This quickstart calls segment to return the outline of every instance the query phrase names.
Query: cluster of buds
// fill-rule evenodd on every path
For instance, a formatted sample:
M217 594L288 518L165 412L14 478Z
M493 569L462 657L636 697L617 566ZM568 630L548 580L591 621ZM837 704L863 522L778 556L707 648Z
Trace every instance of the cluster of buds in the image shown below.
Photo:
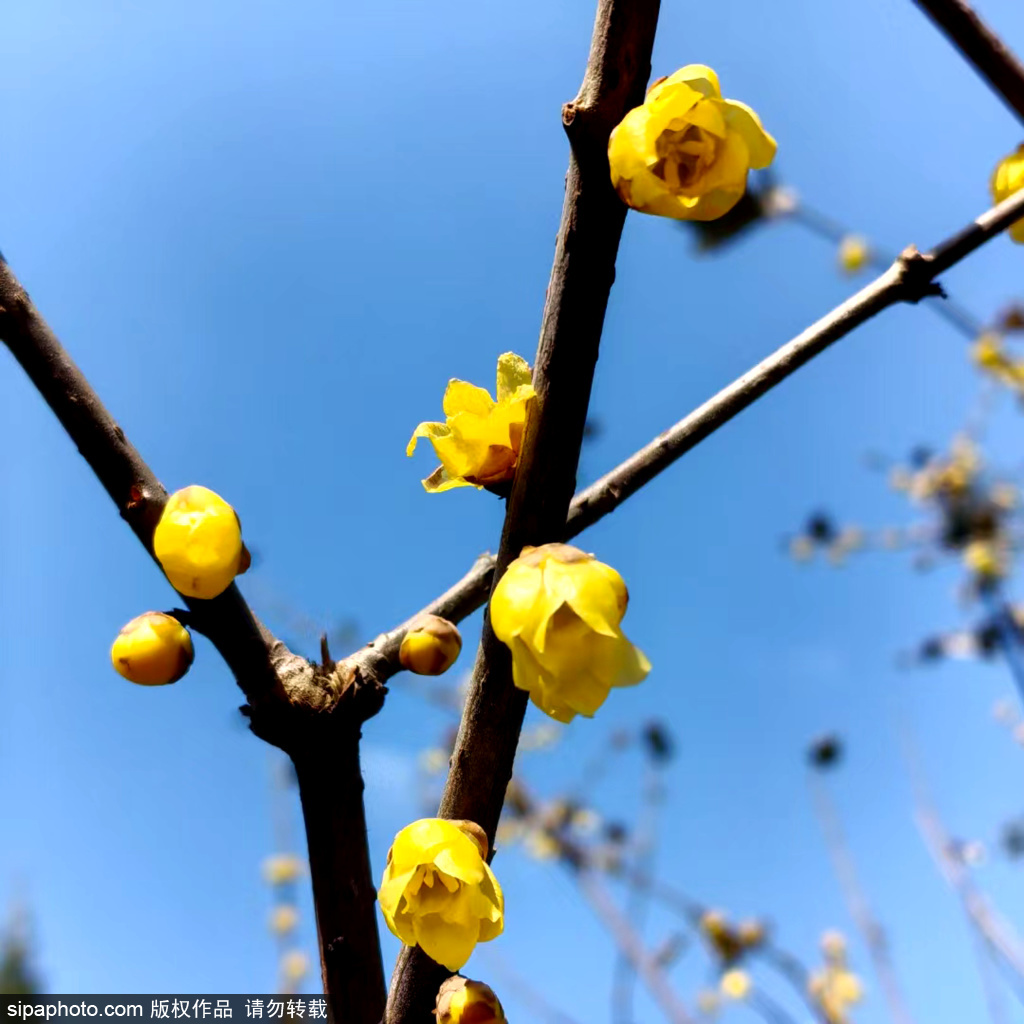
M309 972L309 958L303 951L294 947L294 934L299 922L299 914L296 904L295 883L305 874L305 863L297 856L290 853L278 853L265 858L262 867L263 878L274 892L274 903L269 916L269 928L276 938L279 946L280 989L283 994L292 994Z
M169 497L153 535L153 550L168 579L178 592L188 597L210 599L222 593L239 573L245 572L252 560L242 541L239 518L232 507L210 489L195 485L182 489ZM122 628L112 646L111 661L116 671L125 678L140 685L154 686L174 683L189 670L194 656L191 638L182 620L183 613L158 612L150 611L134 618Z
M809 516L801 532L790 539L789 546L790 555L797 561L807 561L819 552L825 555L833 565L841 565L849 555L861 549L864 544L864 535L862 530L855 526L839 527L829 515L823 512L816 512Z
M848 1009L863 998L863 987L858 977L848 969L846 943L844 938L839 932L831 931L824 934L821 941L821 947L825 962L822 968L812 974L808 982L808 994L818 1007L829 1024L849 1024Z

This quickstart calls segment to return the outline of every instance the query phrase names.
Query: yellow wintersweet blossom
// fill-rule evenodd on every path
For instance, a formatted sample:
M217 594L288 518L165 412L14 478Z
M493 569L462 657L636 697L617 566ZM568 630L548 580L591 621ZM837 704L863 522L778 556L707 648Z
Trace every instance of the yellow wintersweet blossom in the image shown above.
M172 586L185 596L208 599L216 597L229 586L236 575L248 568L248 554L242 542L240 521L234 509L216 493L198 484L176 491L168 500L153 535L154 553Z
M153 686L170 684L181 678L192 664L194 653L189 633L176 618L165 613L150 611L134 618L121 629L111 648L111 661L116 671L125 678L137 684Z
M299 981L309 972L309 958L302 950L293 950L285 953L281 961L281 971L285 980L290 983L295 983Z
M397 834L389 852L378 899L388 928L407 946L419 945L429 957L454 972L460 969L469 958L477 943L495 938L503 929L504 896L486 860L486 837L476 824L426 817L407 826Z
M419 437L429 439L442 465L423 481L424 488L431 494L462 486L493 486L511 480L515 472L528 412L535 397L529 365L519 356L509 352L499 356L497 368L496 402L485 389L457 379L450 380L443 399L444 422L423 422L416 429L407 447L408 457L414 453Z
M441 985L436 1001L435 1014L438 1024L506 1024L506 1018L501 1004L493 990L485 983L453 975Z
M1016 151L1003 159L996 168L991 178L990 187L994 202L1000 203L1024 187L1024 143ZM1024 217L1009 226L1008 232L1013 241L1024 245Z
M732 969L722 975L720 981L720 989L726 997L736 1000L742 1000L748 998L753 986L752 979L748 973L741 969Z
M1006 575L1008 568L1008 559L1005 551L1002 546L987 540L974 540L967 545L963 552L964 566L982 581L993 581Z
M748 170L765 168L772 162L777 148L775 140L764 130L756 113L743 103L722 98L716 73L705 65L689 65L653 83L642 105L630 111L610 135L608 152L613 186L626 204L638 211L682 220L711 221L726 214L745 193Z
M569 722L578 714L591 717L607 698L611 688L637 684L645 678L651 667L646 657L626 638L619 627L628 602L628 593L622 578L614 569L573 546L558 543L525 548L495 586L490 604L490 619L495 635L512 651L514 684L529 693L534 705L560 722Z

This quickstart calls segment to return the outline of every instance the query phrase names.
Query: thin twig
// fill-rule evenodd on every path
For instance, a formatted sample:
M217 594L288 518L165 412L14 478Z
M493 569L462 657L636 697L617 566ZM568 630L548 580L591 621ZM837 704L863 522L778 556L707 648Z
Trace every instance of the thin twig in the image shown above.
M838 340L881 311L901 302L914 302L938 292L933 280L1024 215L1024 189L984 214L924 255L911 247L883 274L616 467L574 497L562 539L571 539L604 517L681 457ZM495 562L494 556L485 553L459 582L424 609L457 622L482 606L489 596ZM412 618L378 638L348 659L361 673L383 682L402 669L397 657L401 641Z
M675 1024L691 1024L692 1017L672 988L654 956L648 951L624 914L618 909L606 887L596 873L585 869L576 872L576 880L582 893L602 920L622 954L627 957L668 1020Z
M835 872L852 917L866 945L892 1017L899 1024L912 1024L912 1018L906 1005L889 950L886 933L877 920L859 880L838 813L824 783L817 773L812 773L810 780L816 813L820 821Z
M960 0L914 0L926 13L1006 104L1024 123L1024 66L996 34L988 28L968 4Z
M526 546L560 539L572 498L607 302L614 278L615 262L626 210L611 185L606 146L612 129L644 98L660 0L599 0L586 71L577 97L563 107L562 122L572 146L563 208L533 371L536 402L529 415L496 560L495 580ZM514 762L527 696L513 685L510 651L495 636L485 616L479 650L438 814L442 817L476 821L492 842ZM417 948L402 950L393 978L386 1017L388 1024L425 1021L445 972Z

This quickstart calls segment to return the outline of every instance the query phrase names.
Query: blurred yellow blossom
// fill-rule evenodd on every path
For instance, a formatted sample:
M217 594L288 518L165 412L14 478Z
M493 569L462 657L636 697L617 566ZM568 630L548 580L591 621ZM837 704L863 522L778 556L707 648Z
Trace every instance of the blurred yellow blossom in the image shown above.
M847 949L846 940L843 934L836 930L828 930L822 934L820 943L823 954L828 961L839 962L845 958Z
M731 924L723 911L715 909L710 909L701 914L698 927L701 933L708 942L717 956L724 962L729 963L737 959L743 951L743 944L736 930Z
M443 748L430 748L420 753L419 760L420 768L427 774L438 774L444 771L448 767L449 755Z
M868 242L863 236L850 234L842 238L839 245L838 256L839 265L843 272L850 275L854 275L869 265L872 255Z
M435 1015L438 1024L505 1024L506 1020L501 1004L493 990L487 984L457 976L453 976L446 980L441 986L436 999Z
M548 833L540 829L531 829L527 834L525 844L528 853L538 861L547 861L555 859L560 851L560 846L557 840Z
M427 492L439 492L462 486L494 486L510 480L514 476L528 412L535 397L529 365L520 357L510 352L499 356L497 367L497 402L493 400L485 389L456 379L449 382L442 402L446 422L423 422L416 429L407 447L407 455L413 455L419 438L429 439L442 465L422 482Z
M512 650L514 685L529 692L532 702L557 721L570 722L578 713L590 718L606 700L611 688L638 684L651 670L647 659L624 635L619 627L628 602L627 588L618 572L576 548L562 543L525 548L494 587L490 607L490 620L496 636Z
M738 1000L746 999L750 993L753 986L751 977L747 972L741 969L733 969L726 972L721 976L720 987L722 994L731 999Z
M964 550L963 557L965 566L980 579L987 581L995 580L1006 575L1008 568L1008 560L1004 551L998 546L990 541L982 540L975 540L968 544Z
M849 1019L847 1013L850 1006L859 1002L863 996L863 988L858 977L843 966L830 965L812 975L808 983L808 992L820 1008L829 1024L847 1024Z
M216 597L229 586L236 575L248 567L248 554L242 542L240 522L235 510L217 494L205 487L193 485L176 492L169 497L153 535L153 551L172 586L184 596L207 599Z
M287 982L294 983L300 981L309 971L309 960L306 954L299 950L293 950L285 953L282 958L281 963L282 973Z
M298 922L298 913L297 908L289 904L280 904L272 909L270 919L270 930L276 934L286 934L294 929Z
M426 818L406 826L396 836L389 853L378 899L388 927L407 946L419 945L429 957L455 972L467 962L477 942L491 940L502 932L504 903L501 890L486 860L486 836L475 823Z
M453 623L437 615L425 614L413 621L402 640L399 653L399 659L402 667L416 674L429 675L440 675L447 671L457 659L461 651L462 641L460 632Z
M134 618L121 629L112 646L110 655L113 666L118 673L128 680L141 685L165 685L175 682L187 672L192 663L194 654L190 635L177 619L165 613L150 611Z
M764 130L756 113L743 103L722 98L717 75L709 67L693 64L653 83L642 105L630 111L610 135L608 151L612 182L624 203L639 211L678 219L704 221L717 219L732 209L745 192L748 170L766 168L775 157L776 141Z
M1024 143L1016 151L1003 159L998 165L993 173L990 185L993 200L998 204L1024 187ZM1016 243L1024 243L1024 217L1012 224L1008 230L1010 236Z
M265 859L263 866L263 874L267 883L273 885L287 884L295 881L303 874L303 862L295 854L275 854Z

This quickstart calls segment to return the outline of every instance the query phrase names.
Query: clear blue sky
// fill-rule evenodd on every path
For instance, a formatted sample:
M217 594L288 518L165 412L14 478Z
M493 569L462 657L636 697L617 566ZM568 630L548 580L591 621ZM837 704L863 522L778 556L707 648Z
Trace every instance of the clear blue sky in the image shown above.
M201 481L233 502L262 561L240 587L276 629L287 606L326 626L352 616L365 639L419 608L497 541L501 503L470 490L428 497L418 483L434 463L403 455L412 427L437 415L449 376L491 385L496 355L510 349L533 357L568 154L558 112L580 81L593 19L592 0L257 2L7 0L0 46L4 101L0 186L0 247L127 433L169 488ZM810 958L823 927L851 928L809 805L801 752L815 732L839 728L851 749L835 787L867 889L881 910L917 1020L956 1024L985 1012L967 934L917 835L892 723L898 707L914 721L945 817L957 833L989 839L1020 806L1024 758L988 712L1010 683L1000 666L957 665L922 674L896 671L894 656L930 631L960 622L953 571L917 576L900 556L867 556L840 573L790 563L778 540L819 504L867 525L908 520L907 511L860 462L863 452L945 444L971 407L977 390L961 338L925 310L899 309L868 325L741 417L587 535L584 545L621 570L633 592L626 628L656 666L644 686L614 694L596 721L574 723L557 753L531 761L530 778L549 794L571 779L612 728L664 715L678 736L658 870L708 902L775 918L781 943ZM0 779L0 908L21 884L32 911L41 969L52 992L267 991L276 970L258 865L271 848L268 750L238 720L239 691L207 642L199 638L195 668L174 688L136 689L112 673L106 652L123 621L175 599L13 360L0 352ZM717 69L726 95L751 103L779 142L778 171L807 198L889 248L932 244L985 209L990 169L1023 131L908 0L664 1L653 74L698 61ZM633 214L627 220L592 406L606 430L584 453L583 477L595 477L849 294L828 246L792 224L761 231L721 258L693 259L689 239L669 222ZM512 851L494 862L509 899L501 957L584 1022L606 1021L610 947L566 879ZM366 727L369 821L377 866L395 830L417 815L415 760L446 723L398 681L383 713ZM947 277L951 291L985 316L1021 291L1023 251L1000 239ZM997 861L981 875L1012 919L1024 912L1020 871ZM1024 52L1024 9L1012 0L986 0L981 12ZM887 1019L862 947L854 943L853 960L870 988L859 1022ZM603 790L604 806L625 814L637 789L632 768ZM1020 419L1008 408L997 421L1003 459L1019 462ZM694 957L677 975L688 997L702 978ZM469 669L478 623L472 620L460 669ZM486 976L489 960L479 954L466 970ZM532 1018L507 992L512 1020Z

